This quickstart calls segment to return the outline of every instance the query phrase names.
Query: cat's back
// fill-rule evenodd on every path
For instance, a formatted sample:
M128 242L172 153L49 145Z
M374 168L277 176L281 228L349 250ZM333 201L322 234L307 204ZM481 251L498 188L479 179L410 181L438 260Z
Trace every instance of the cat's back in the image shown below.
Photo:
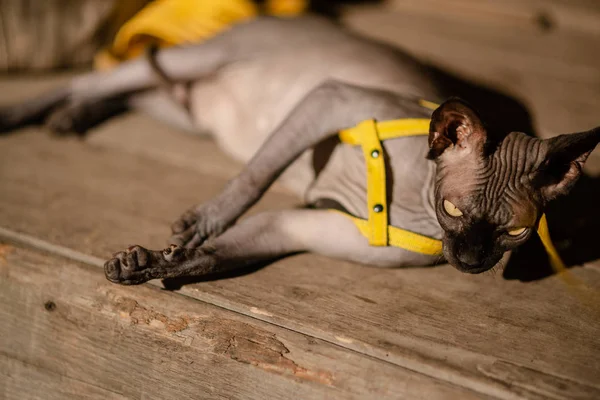
M194 87L194 116L199 124L213 132L226 151L246 163L267 137L308 93L327 80L336 80L360 86L377 88L429 98L438 96L419 63L391 48L357 36L329 21L318 17L306 17L288 20L265 18L235 28L227 34L237 37L243 36L245 45L250 46L243 60L225 66L212 78L198 82Z

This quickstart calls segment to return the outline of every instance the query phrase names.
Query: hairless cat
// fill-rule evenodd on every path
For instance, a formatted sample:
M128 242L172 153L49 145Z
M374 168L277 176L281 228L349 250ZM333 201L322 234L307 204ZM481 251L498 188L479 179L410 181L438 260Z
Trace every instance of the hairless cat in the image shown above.
M338 132L366 120L382 121L414 118L430 120L428 136L408 136L384 141L386 204L377 206L385 209L389 225L441 241L444 259L462 272L479 273L493 268L506 253L530 239L549 201L568 192L582 172L583 163L600 140L600 128L543 140L518 132L502 132L485 123L472 106L456 98L449 98L432 113L420 100L437 101L451 96L418 61L398 50L351 33L329 20L309 16L286 20L264 17L237 26L203 43L155 51L150 58L130 61L109 72L94 72L79 76L63 87L25 104L0 109L0 129L5 130L43 119L56 131L80 130L109 116L123 105L140 109L183 129L211 133L224 151L247 165L214 199L188 209L172 226L171 247L158 252L135 246L116 254L105 265L106 278L115 283L138 284L151 279L202 275L240 268L259 261L305 251L382 267L423 266L440 262L442 257L393 246L372 246L348 216L369 219L366 158L361 148L334 141ZM265 212L237 221L278 178L306 202L304 209ZM331 212L332 207L345 213Z

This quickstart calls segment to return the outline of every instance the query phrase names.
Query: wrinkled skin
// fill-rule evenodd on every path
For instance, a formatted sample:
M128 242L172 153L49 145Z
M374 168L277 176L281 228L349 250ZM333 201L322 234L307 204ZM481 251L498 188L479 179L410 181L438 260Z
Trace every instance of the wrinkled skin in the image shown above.
M535 232L538 221L546 204L557 196L566 194L580 176L585 161L598 142L600 135L600 129L543 140L537 139L518 132L512 132L497 142L490 138L479 116L469 105L458 100L451 100L434 112L431 125L429 158L437 163L436 189L436 210L439 222L444 230L443 243L445 259L462 272L480 273L494 267L506 251L511 250L524 243ZM448 200L462 212L461 216L451 216L444 208L444 200ZM511 236L511 231L520 233Z

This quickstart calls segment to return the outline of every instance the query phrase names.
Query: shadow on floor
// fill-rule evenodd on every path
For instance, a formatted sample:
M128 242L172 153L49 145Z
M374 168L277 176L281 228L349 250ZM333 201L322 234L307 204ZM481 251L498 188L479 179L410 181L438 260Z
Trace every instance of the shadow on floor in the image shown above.
M548 224L553 241L564 262L570 267L579 266L585 263L600 259L600 246L598 242L600 223L600 178L595 178L583 175L569 195L560 198L551 203L547 210ZM536 237L515 251L504 271L505 279L518 279L524 281L530 281L544 278L553 274L541 242Z
M291 255L285 257L281 257L274 259L254 264L241 269L197 277L181 277L165 279L162 280L163 288L165 290L173 291L181 289L184 285L188 285L196 283L207 282L244 276L255 272L281 259L293 256Z

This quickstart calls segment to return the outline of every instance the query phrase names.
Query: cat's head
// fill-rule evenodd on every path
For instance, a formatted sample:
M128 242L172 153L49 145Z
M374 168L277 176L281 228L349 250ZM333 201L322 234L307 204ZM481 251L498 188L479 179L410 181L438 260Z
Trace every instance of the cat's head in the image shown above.
M500 260L506 251L513 249L527 241L536 231L537 224L546 204L552 199L568 193L581 174L584 162L600 140L600 127L585 132L563 135L545 140L534 138L516 131L500 138L488 131L480 117L474 109L460 99L450 99L433 112L430 126L428 158L434 160L437 166L435 193L435 206L438 220L444 232L443 249L446 260L462 272L479 273L493 268Z

